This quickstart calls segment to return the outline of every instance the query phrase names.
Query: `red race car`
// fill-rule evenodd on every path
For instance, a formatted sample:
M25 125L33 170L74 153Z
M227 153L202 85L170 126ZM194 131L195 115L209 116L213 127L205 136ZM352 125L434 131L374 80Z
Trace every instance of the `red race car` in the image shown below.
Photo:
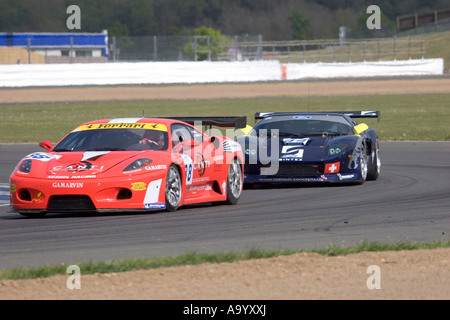
M90 211L99 212L161 210L174 211L182 205L215 202L222 202L226 204L237 204L243 189L243 155L240 145L233 140L221 135L208 136L198 125L243 128L246 124L246 117L209 117L203 118L163 119L157 118L130 118L101 120L82 124L53 146L50 141L43 141L39 145L48 151L33 153L20 160L10 177L10 203L12 211L27 216L43 216L48 212L79 212Z

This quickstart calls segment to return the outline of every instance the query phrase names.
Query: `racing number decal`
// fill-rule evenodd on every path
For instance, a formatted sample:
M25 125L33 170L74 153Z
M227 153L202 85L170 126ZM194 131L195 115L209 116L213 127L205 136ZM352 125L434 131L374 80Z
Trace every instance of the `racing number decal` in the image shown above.
M282 151L283 157L289 157L302 158L303 156L304 150L302 147L298 146L283 146Z
M186 185L188 185L192 184L193 176L193 167L194 169L192 158L188 155L184 154L182 155L184 162L185 166L186 178Z

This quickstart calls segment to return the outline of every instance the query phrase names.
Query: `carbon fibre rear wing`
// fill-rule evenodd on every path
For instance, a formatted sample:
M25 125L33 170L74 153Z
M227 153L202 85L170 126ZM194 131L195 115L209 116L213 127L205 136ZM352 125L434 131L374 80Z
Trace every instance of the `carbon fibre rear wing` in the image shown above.
M341 114L346 115L352 118L379 118L380 114L380 111L332 111L328 112L307 112L309 113L303 112L269 112L255 113L255 120L263 119L264 118L269 116L278 115L312 115Z
M246 127L247 123L247 119L244 115L239 117L182 117L170 118L176 120L177 120L193 125L209 126L226 127L235 127L235 129L241 129Z

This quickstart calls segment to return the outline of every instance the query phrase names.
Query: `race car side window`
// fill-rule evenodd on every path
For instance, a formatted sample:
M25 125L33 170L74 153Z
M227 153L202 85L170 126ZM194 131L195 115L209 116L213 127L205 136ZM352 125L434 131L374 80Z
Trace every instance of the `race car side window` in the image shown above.
M200 142L201 144L203 141L203 134L195 128L191 127L188 127L188 131L189 129L194 139L195 140Z
M173 124L171 127L172 134L172 138L173 146L186 140L194 139L190 131L185 125L181 124Z

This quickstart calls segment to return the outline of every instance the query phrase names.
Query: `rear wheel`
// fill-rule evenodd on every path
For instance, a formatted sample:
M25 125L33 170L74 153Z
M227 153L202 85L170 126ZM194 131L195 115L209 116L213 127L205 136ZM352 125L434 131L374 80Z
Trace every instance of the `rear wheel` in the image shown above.
M381 161L379 155L379 146L378 141L376 147L375 151L373 151L371 156L370 159L371 160L368 166L368 171L367 180L375 180L379 177L381 166Z
M226 203L232 205L237 203L242 193L243 185L242 174L242 170L239 161L235 157L229 167L227 182L227 198Z
M177 167L172 164L169 168L167 174L165 189L165 196L166 210L172 212L177 210L179 206L181 201L182 189L182 182L180 173Z

